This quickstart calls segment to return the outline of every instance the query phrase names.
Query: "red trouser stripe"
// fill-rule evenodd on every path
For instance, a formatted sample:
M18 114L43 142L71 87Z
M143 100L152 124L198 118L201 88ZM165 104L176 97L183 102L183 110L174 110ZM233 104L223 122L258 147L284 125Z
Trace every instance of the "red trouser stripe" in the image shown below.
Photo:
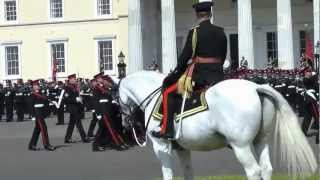
M42 137L43 143L44 145L48 145L47 142L45 134L44 129L40 121L40 120L39 118L36 122L38 123Z
M174 84L170 86L164 91L163 96L163 108L162 106L163 112L162 123L161 130L161 134L165 134L167 126L168 116L168 95L173 92L176 91L177 87L177 83Z
M119 145L120 145L119 141L117 139L117 135L116 137L115 133L112 128L108 120L108 119L107 115L104 115L104 121L107 127L111 134L112 138L118 146Z

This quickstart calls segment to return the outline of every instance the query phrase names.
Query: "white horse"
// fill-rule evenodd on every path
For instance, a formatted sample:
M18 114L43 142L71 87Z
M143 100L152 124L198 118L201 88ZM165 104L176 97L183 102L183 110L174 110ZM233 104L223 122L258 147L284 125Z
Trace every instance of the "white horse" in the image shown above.
M186 150L176 150L184 173L184 179L189 180L194 179L191 161L191 151L208 151L225 147L230 144L237 158L243 167L249 180L271 180L273 168L270 161L269 150L269 144L270 136L274 129L276 144L280 146L278 151L274 152L281 154L281 161L285 162L290 171L294 175L311 175L317 170L317 163L313 152L299 126L297 117L281 94L267 85L260 85L244 80L225 80L208 89L205 95L209 108L208 110L186 118L182 122L182 133L177 143ZM121 81L119 89L120 104L123 112L122 118L126 119L127 114L130 113L133 107L139 105L147 96L161 85L164 75L155 72L145 71L130 74ZM151 130L159 128L159 121L151 118L147 131L149 138L152 140L154 152L162 164L163 180L169 180L173 179L171 146L171 142L166 140L155 138L149 134ZM146 124L158 96L153 98L149 104L143 103L141 109L145 112Z

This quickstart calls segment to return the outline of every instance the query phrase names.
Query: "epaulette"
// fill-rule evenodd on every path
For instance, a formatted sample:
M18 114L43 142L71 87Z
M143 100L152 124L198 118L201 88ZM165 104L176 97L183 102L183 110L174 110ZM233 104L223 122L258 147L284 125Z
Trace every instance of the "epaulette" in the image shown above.
M199 25L195 25L197 26L193 26L192 28L189 29L191 30L195 29L199 27Z

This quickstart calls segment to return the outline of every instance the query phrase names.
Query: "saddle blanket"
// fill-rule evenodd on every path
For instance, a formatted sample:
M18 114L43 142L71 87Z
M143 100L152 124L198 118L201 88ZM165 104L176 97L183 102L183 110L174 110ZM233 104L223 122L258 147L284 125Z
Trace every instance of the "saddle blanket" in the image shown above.
M205 92L200 92L202 93L193 93L191 97L186 99L186 101L183 114L182 115L182 119L204 111L208 110L208 107L207 102L205 98ZM175 99L174 106L174 119L177 123L178 122L180 118L181 110L183 98L182 96L177 94ZM162 109L162 94L158 99L152 114L153 117L158 120L161 121L163 116Z

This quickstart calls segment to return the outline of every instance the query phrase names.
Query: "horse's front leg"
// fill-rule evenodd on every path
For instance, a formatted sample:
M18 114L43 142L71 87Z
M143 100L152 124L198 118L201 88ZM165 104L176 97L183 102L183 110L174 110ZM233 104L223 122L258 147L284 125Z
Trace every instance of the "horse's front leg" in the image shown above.
M172 155L172 147L171 143L166 143L159 140L153 140L153 148L156 155L161 162L162 166L162 168L163 180L173 180L173 174Z
M177 154L180 161L180 165L183 171L184 176L184 180L192 180L194 179L193 170L191 159L191 151L187 150L176 150Z

